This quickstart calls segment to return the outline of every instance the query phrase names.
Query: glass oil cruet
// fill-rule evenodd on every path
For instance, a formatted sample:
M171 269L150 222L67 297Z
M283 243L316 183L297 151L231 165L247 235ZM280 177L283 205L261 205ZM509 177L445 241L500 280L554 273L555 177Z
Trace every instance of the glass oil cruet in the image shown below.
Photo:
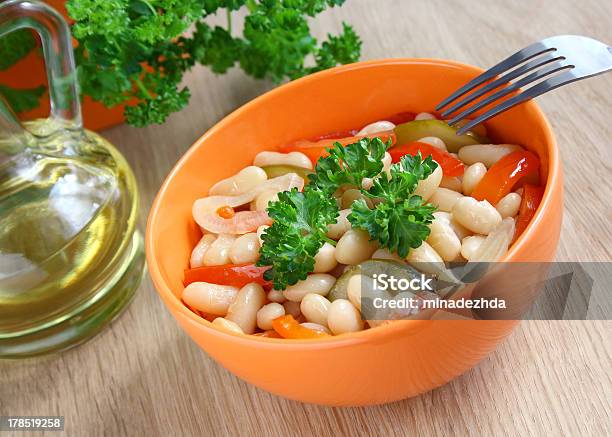
M11 0L0 4L0 36L21 28L32 28L40 37L45 60L51 103L50 118L20 124L4 100L0 96L0 358L19 358L62 350L90 338L118 314L130 300L142 277L144 262L142 238L135 227L138 207L138 193L133 173L124 159L115 148L100 136L82 128L79 94L69 28L61 15L41 1Z

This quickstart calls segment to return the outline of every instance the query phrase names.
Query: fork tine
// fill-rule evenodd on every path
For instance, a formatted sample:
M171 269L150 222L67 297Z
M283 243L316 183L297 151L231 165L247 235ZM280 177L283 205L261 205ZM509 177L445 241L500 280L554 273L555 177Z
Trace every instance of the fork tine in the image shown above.
M458 130L457 134L462 135L475 126L491 118L500 113L525 101L536 97L561 86L580 79L568 71L559 75L537 84L523 92L501 103L475 119L471 121Z
M514 91L522 87L530 84L551 74L570 67L571 66L560 64L558 61L537 71L502 89L491 95L474 105L468 108L448 121L448 125L453 125L480 109Z
M515 53L486 71L460 88L437 105L435 109L439 111L439 110L453 101L479 85L505 71L516 66L520 63L539 55L545 52L555 50L555 49L547 47L540 42L536 42L521 50Z
M553 57L548 55L543 57L539 57L502 76L486 85L478 89L453 105L441 113L442 118L445 118L462 107L494 89L530 71L550 63L564 59L562 56Z

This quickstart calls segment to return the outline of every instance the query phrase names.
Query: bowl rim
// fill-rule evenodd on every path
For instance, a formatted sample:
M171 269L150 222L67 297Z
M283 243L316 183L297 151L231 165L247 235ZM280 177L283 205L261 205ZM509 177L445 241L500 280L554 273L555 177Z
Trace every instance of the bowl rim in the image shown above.
M207 138L237 118L249 108L265 104L275 94L292 88L304 86L322 78L351 71L383 66L424 64L458 68L472 72L476 75L482 73L485 69L456 61L433 58L386 58L365 61L339 66L303 77L274 88L242 105L220 120L197 139L176 163L166 177L154 199L147 220L145 242L148 269L155 288L165 304L184 316L191 322L214 335L222 337L226 340L252 346L257 344L269 347L286 347L303 349L337 347L357 342L370 341L376 338L387 337L400 332L405 334L418 331L434 320L399 320L370 329L317 339L296 339L289 341L283 339L231 333L215 326L210 322L194 313L175 296L163 278L157 262L153 255L155 218L160 214L160 202L175 176ZM561 174L560 157L555 136L546 115L535 101L531 100L522 104L528 105L542 124L545 141L548 146L548 173L543 198L534 216L522 234L501 261L508 262L515 261L516 253L531 239L544 216L544 212L552 202L553 192L560 182Z

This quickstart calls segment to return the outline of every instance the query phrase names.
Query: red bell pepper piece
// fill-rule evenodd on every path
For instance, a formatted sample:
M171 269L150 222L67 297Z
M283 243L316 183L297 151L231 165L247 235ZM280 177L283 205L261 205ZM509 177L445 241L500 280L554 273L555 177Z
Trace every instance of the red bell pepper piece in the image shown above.
M523 192L520 207L516 222L515 239L522 234L535 215L535 213L539 206L543 197L544 191L544 187L525 184L523 188Z
M361 139L367 137L379 137L384 143L391 139L393 145L395 142L395 132L390 131L373 134L358 136L354 136L336 139L326 139L315 142L304 140L300 141L281 147L280 151L286 153L298 151L308 156L314 165L320 158L328 155L327 149L332 148L334 143L338 142L343 146L357 142Z
M351 130L340 131L336 131L314 137L308 141L317 142L322 140L331 139L339 139L348 137L355 136L359 130L357 129L349 129Z
M393 115L389 117L383 119L391 122L396 125L402 124L414 120L416 116L416 113L410 112L402 112Z
M527 151L517 151L507 155L502 158L492 166L474 189L471 196L479 200L487 200L490 204L495 205L506 195L511 192L518 182L526 178L530 180L539 178L539 173L540 163L539 159L534 153Z
M270 267L259 267L252 264L243 264L239 265L231 264L217 266L204 266L185 270L184 285L186 286L191 283L196 282L206 282L215 284L228 285L238 287L242 287L250 283L254 282L266 287L272 285L262 277L264 273Z
M462 161L456 158L449 153L439 149L429 144L416 141L410 143L394 147L389 150L393 163L399 162L401 158L407 154L413 156L420 152L422 157L425 158L431 155L434 160L441 166L444 176L454 177L463 175L465 168L465 166Z

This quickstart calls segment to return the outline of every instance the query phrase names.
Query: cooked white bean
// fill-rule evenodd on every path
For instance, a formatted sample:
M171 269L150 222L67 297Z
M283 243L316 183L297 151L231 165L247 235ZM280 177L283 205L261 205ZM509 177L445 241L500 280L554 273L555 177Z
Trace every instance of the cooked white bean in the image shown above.
M461 249L461 254L468 262L472 258L486 238L485 236L479 235L474 235L466 237L462 240Z
M517 150L523 150L522 146L510 144L478 144L476 145L468 145L461 148L458 153L459 159L469 165L479 162L484 164L488 168L489 168L503 157Z
M212 243L204 255L202 262L204 266L212 266L228 264L229 262L229 255L230 249L236 239L236 236L228 234L219 234L217 238Z
M263 225L258 227L256 232L259 242L260 246L264 245L263 244L262 235L270 226L266 225Z
M282 304L286 312L284 313L292 315L296 320L301 314L300 303L298 302L288 301L288 300L282 303Z
M453 219L452 214L447 212L441 211L437 211L433 213L433 214L436 219L440 219L445 221L453 230L459 239L460 240L473 233Z
M365 177L365 178L362 179L362 188L365 190L369 190L373 185L374 179Z
M268 301L272 302L281 303L285 302L287 298L285 298L282 290L277 290L273 289L268 292L267 297Z
M402 260L397 253L391 253L388 249L384 248L379 248L381 249L377 249L372 255L371 258L374 259L392 260L401 262L404 260Z
M436 169L425 179L420 181L419 182L414 192L414 194L422 197L425 202L432 196L434 192L439 186L442 179L443 173L440 165L438 165Z
M347 218L351 211L350 209L340 210L336 223L328 225L327 230L327 236L332 239L337 240L341 238L347 231L351 229L351 224Z
M447 147L442 139L441 139L437 137L429 136L416 140L419 142L425 143L433 146L443 151L447 151Z
M191 255L190 262L190 267L193 268L199 267L203 265L204 256L210 247L211 244L216 240L217 236L214 234L204 234L200 240L193 250Z
M443 260L440 256L425 240L418 248L411 249L406 259L408 263L422 272L427 273L435 274L439 272L440 268L444 266Z
M314 273L324 273L328 272L332 270L337 266L337 262L335 256L335 247L329 243L326 242L318 251L314 258L315 262L314 269Z
M430 234L427 239L427 243L437 252L444 261L453 261L460 254L461 248L461 242L450 225L446 220L439 218L434 218L434 220L430 226Z
M265 304L266 295L261 285L254 283L250 283L241 288L235 299L229 307L227 312L226 319L234 322L239 325L242 330L247 334L251 334L255 331L257 319L257 311Z
M362 282L363 278L361 274L355 274L349 278L347 286L347 295L348 299L353 305L353 306L359 310L361 310L361 297L362 295L361 290Z
M234 301L239 291L237 287L225 285L212 284L204 282L193 282L185 287L182 294L182 299L187 305L205 313L222 316L225 316L231 303Z
M388 177L390 177L390 168L392 164L392 157L389 152L385 152L385 154L382 160L381 161L383 164L383 172L387 174Z
M487 169L484 164L478 162L473 164L466 168L463 176L462 185L462 190L464 195L469 196L484 176L486 175Z
M239 325L232 321L226 319L222 317L218 317L213 320L212 324L224 330L231 332L240 334L244 334L243 330L241 329Z
M361 331L364 327L364 321L362 320L360 312L355 308L351 302L345 299L337 299L331 303L328 313L328 325L333 334L338 335L343 333Z
M254 263L258 259L260 246L259 239L256 233L248 233L240 236L234 241L229 251L229 257L232 263L235 264Z
M496 207L497 210L503 218L509 217L513 217L517 215L520 207L521 201L521 197L519 194L512 192L503 197L497 204Z
M370 236L366 231L359 229L350 229L341 237L336 246L335 255L337 261L342 264L357 264L370 258L371 256L378 247L377 243L373 241L370 241Z
M260 329L265 330L269 330L273 329L272 322L275 319L284 315L285 315L285 309L282 305L278 303L274 302L267 304L260 308L256 315L257 325Z
M248 166L232 177L217 182L209 191L209 195L239 195L255 187L259 184L267 180L267 175L265 171L259 167L255 166Z
M348 189L342 194L340 207L343 209L349 209L352 205L355 200L360 199L364 199L368 207L372 208L373 204L371 199L363 195L360 190L356 189Z
M372 123L362 128L356 135L366 135L381 132L393 130L395 128L395 124L385 120Z
M309 322L305 322L300 324L306 328L316 331L323 332L327 334L331 334L331 331L326 327L316 323Z
M462 193L462 180L458 177L453 177L443 176L439 187L442 188L446 188L457 192Z
M286 288L283 293L287 300L295 302L300 302L307 293L314 293L322 295L327 295L337 279L334 276L322 273L310 274L306 279Z
M260 167L275 165L285 165L298 167L311 169L313 168L311 160L304 154L300 152L281 153L269 151L264 151L257 154L252 165Z
M278 192L275 190L265 190L257 196L255 200L251 204L251 210L258 211L265 211L268 207L268 203L278 201Z
M455 191L445 188L439 188L434 191L433 195L429 198L429 202L438 207L439 210L444 211L450 212L457 200L459 200L464 195Z
M432 114L425 112L420 112L422 113L418 113L415 117L415 120L425 120L436 119L436 117Z
M486 200L479 201L471 197L463 197L457 201L453 209L452 214L453 218L460 224L477 234L488 235L495 227L501 223L502 218L498 211Z
M319 324L320 325L327 326L328 311L331 303L327 298L315 293L307 293L301 301L300 308L301 312L305 317L307 321Z

